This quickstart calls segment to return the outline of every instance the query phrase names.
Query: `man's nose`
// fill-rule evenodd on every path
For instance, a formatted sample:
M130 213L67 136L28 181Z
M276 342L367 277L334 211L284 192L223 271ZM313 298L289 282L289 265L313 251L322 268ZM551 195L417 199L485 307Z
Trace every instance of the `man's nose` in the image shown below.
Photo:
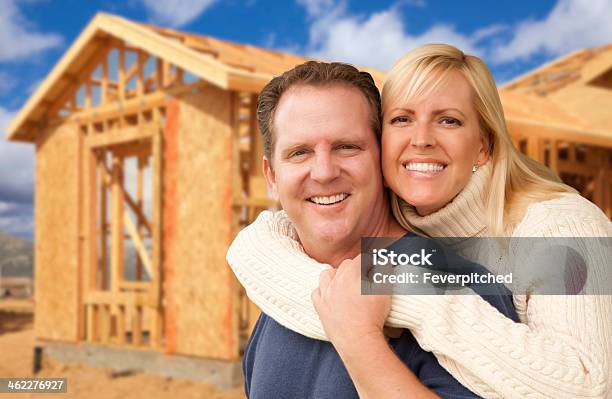
M434 132L432 131L431 126L427 123L417 123L414 129L413 135L411 140L411 144L415 147L422 149L430 147L433 147L436 143Z
M311 165L311 170L310 175L311 179L320 183L327 183L333 180L339 176L340 172L340 168L337 162L332 154L328 152L319 153L315 156Z

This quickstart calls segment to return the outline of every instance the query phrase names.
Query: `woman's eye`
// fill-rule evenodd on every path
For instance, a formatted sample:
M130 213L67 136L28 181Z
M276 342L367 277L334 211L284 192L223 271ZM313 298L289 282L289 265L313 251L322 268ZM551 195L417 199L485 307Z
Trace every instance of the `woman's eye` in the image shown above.
M445 125L458 126L462 126L462 123L458 119L450 117L444 117L440 119L440 123L444 124Z
M409 118L405 116L398 116L393 118L392 118L390 122L392 124L398 124L407 123L409 122Z

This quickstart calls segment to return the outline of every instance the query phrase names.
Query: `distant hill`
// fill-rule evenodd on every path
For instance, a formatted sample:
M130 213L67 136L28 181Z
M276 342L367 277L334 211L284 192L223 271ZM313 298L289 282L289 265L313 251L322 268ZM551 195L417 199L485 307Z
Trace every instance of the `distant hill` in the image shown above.
M28 240L16 237L0 232L0 268L2 268L2 275L8 277L15 277L26 276L33 277L33 243Z

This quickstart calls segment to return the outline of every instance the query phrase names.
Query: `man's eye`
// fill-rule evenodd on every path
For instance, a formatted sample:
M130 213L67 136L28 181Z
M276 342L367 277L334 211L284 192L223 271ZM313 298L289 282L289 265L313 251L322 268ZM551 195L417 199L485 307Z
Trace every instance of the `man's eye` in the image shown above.
M297 150L295 151L294 151L289 154L289 158L292 158L301 156L306 154L306 151L304 150Z
M440 119L440 123L445 125L458 126L462 126L462 122L455 118L451 117L444 117Z
M339 145L337 148L341 150L353 150L358 148L357 146L348 144L341 144L343 145Z

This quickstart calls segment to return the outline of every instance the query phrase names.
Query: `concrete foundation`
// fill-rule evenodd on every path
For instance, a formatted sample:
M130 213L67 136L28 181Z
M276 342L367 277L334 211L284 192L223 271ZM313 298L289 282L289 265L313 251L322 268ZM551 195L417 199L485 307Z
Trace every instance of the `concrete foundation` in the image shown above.
M132 350L84 343L74 344L54 342L46 342L42 345L44 355L63 363L76 363L99 368L109 368L119 373L142 372L180 379L186 379L211 383L223 389L231 389L243 384L241 361L224 361L185 356L167 355L159 352L142 350Z

